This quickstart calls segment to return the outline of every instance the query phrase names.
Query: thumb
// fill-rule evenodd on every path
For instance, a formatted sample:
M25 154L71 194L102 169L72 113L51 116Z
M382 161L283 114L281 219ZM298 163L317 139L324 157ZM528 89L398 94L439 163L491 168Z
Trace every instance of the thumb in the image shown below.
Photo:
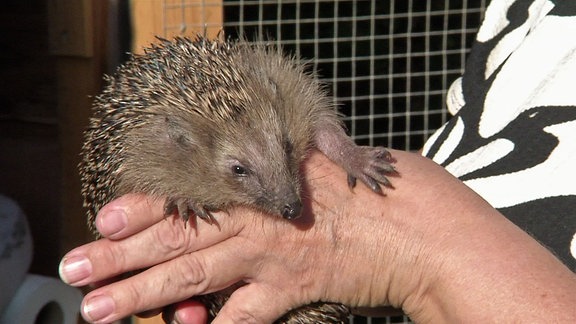
M272 323L290 310L293 306L288 297L282 292L264 285L252 283L243 286L234 291L228 300L219 312L213 323L217 324L240 323Z

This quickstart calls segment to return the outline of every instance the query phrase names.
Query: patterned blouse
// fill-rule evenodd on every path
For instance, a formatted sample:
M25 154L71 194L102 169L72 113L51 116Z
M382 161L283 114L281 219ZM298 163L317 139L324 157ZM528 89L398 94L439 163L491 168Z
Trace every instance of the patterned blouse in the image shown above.
M548 248L572 270L576 270L576 1L570 0L493 0L486 11L486 16L471 51L464 74L449 89L447 104L453 118L436 132L425 145L423 154L431 158L463 181L512 221Z

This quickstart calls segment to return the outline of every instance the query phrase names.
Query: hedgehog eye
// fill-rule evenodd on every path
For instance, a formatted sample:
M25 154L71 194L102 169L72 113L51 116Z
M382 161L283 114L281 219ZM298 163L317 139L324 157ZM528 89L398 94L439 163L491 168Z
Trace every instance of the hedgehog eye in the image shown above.
M247 176L249 172L248 171L246 168L240 165L233 165L232 168L232 172L237 176Z

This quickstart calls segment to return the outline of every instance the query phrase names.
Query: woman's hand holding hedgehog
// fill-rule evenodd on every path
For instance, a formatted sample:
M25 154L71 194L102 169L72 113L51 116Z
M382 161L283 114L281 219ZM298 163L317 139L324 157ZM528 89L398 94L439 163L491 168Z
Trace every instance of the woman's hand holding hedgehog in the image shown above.
M357 310L388 305L403 309L415 322L433 323L512 322L576 322L576 281L574 275L547 250L510 222L462 183L434 163L414 153L392 151L400 176L394 179L395 190L388 190L385 198L360 185L350 191L343 170L320 153L313 153L304 164L305 174L302 217L290 221L275 217L256 217L251 210L235 208L226 213L214 213L218 227L199 220L196 228L183 226L181 217L164 217L163 201L154 201L144 196L127 195L108 204L98 214L96 226L104 238L75 249L64 257L60 268L62 279L75 286L108 282L88 294L84 299L82 313L87 320L97 323L110 322L131 314L159 308L199 295L231 287L237 288L214 321L218 323L263 323L273 321L291 309L317 301L343 303ZM206 320L205 310L189 302L172 307L167 317L175 316L179 323L197 323ZM111 278L137 269L148 269L126 279L110 282Z

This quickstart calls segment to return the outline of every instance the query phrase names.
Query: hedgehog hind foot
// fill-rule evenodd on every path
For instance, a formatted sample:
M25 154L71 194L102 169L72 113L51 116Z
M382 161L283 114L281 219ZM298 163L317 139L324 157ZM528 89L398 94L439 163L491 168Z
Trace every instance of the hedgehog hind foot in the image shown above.
M381 185L391 188L394 188L387 176L397 174L397 172L393 165L393 159L389 151L383 147L357 146L353 148L353 154L350 154L348 160L344 161L343 166L348 171L348 184L350 188L355 188L357 178L366 185L373 191L382 195L382 190Z
M331 120L320 122L316 130L314 141L315 146L331 160L342 167L348 173L348 184L350 188L354 188L358 179L362 182L374 192L383 195L382 186L393 188L388 176L399 174L392 164L396 162L390 153L385 147L359 146L345 133L344 129Z
M212 225L218 223L210 211L202 205L198 204L187 198L179 197L168 197L164 205L164 213L165 217L166 217L175 213L183 219L185 228L190 219L195 224L196 223L194 218L191 219L191 216L195 216Z

